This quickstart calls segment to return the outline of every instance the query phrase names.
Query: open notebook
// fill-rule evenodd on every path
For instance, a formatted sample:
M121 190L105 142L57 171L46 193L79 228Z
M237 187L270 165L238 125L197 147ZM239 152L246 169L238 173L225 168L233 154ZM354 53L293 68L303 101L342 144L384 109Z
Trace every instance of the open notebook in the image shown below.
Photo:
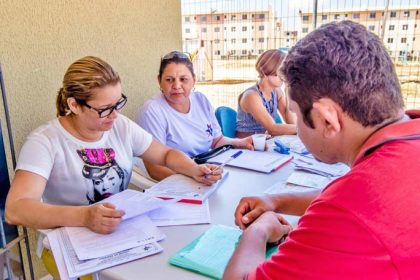
M271 152L231 149L213 158L208 161L210 163L214 163L221 164L225 162L234 154L239 151L243 151L240 155L233 159L228 162L227 165L247 169L253 170L265 173L269 173L277 170L292 159L293 159L293 155L288 155Z

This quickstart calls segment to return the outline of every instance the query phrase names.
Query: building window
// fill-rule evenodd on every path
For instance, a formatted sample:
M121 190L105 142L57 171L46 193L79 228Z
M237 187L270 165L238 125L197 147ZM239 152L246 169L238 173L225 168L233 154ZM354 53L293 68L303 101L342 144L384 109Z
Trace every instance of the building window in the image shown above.
M393 38L388 38L387 42L389 43L393 43Z
M205 27L200 30L204 33L208 32L207 31L207 27L206 29Z
M236 31L236 27L234 25L232 28L231 26L231 31L234 32Z
M359 13L355 13L354 15L353 13L353 19L359 19L360 18L360 14Z
M215 16L215 20L218 21L220 21L220 16Z
M325 21L323 20L328 20L328 15L322 15L322 20Z
M407 26L406 24L402 26L402 30L408 30L408 24Z
M263 43L264 42L264 38L260 38L259 37L258 42Z
M220 27L215 27L214 30L214 32L220 32Z
M264 19L265 18L265 14L259 14L259 19Z
M369 31L374 31L375 30L375 26L373 25L371 25L368 27Z
M335 20L338 20L340 18L340 14L335 14L334 17Z
M231 53L233 55L237 54L236 53L236 50L232 50Z
M207 16L202 16L201 19L202 22L206 22L207 20Z
M216 55L220 55L221 54L220 50L217 50L213 53Z
M242 50L242 55L246 55L247 54L247 50Z
M308 28L302 28L302 33L308 33Z
M247 43L247 39L245 38L243 38L242 41L242 43Z
M190 22L190 17L188 16L189 17L185 17L185 22Z
M186 28L185 31L185 33L190 33L190 28Z
M259 49L258 52L260 54L262 54L264 51L265 50Z
M389 25L389 29L390 31L395 30L395 26L393 25Z
M243 14L242 16L242 20L247 20L247 14Z
M264 25L260 25L262 26L259 26L258 30L261 31L265 30L264 29Z
M245 26L243 26L242 29L242 31L247 31L247 27Z
M404 11L404 17L409 17L410 15L410 11Z
M413 37L413 41L415 41L415 37Z
M215 44L219 44L220 43L220 39L215 39L214 42Z
M401 43L406 43L407 42L407 38L403 37L405 38L401 38Z
M236 20L236 15L232 15L231 18L231 20Z
M236 39L231 39L231 43L236 43Z
M305 15L305 17L304 15L302 19L304 20L302 21L308 21L309 20L309 16Z
M391 11L390 14L391 19L392 18L396 17L396 11Z
M376 18L376 12L372 12L369 14L369 18Z

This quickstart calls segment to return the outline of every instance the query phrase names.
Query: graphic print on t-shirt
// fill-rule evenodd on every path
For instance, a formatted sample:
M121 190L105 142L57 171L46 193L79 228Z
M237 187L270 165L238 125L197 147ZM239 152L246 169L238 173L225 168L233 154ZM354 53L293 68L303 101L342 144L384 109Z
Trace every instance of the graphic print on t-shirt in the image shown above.
M100 148L96 149L85 149L77 150L78 154L84 163L82 171L83 176L91 181L87 190L86 197L91 205L92 204L121 191L125 189L125 184L126 172L119 166L115 160L115 151L111 148Z
M214 136L213 135L213 129L212 124L207 124L207 128L206 132L208 133L208 137Z

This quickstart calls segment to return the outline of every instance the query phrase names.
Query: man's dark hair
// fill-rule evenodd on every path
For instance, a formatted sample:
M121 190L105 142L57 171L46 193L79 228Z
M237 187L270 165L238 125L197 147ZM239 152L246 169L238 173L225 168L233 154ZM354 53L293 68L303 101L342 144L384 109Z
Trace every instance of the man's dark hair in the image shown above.
M372 126L396 120L402 116L404 106L399 84L393 64L384 46L376 35L366 30L365 26L349 21L336 22L323 25L309 34L295 45L289 52L281 68L281 74L288 84L290 97L298 104L306 124L313 128L313 124L310 114L314 102L324 97L330 98L340 106L351 118L365 126Z

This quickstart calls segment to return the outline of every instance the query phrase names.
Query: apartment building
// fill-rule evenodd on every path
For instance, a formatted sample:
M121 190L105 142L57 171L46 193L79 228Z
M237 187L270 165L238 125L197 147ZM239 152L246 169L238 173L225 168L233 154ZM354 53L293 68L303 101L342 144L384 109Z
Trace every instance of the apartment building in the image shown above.
M383 42L392 57L395 61L420 60L420 48L419 27L420 21L419 8L413 8L389 9L385 15L384 10L363 10L341 11L322 11L317 14L317 27L328 22L346 20L351 20L359 23L365 26L370 31L375 33L381 38L383 38ZM313 30L313 23L314 17L312 12L300 12L301 24L301 29L298 36L300 39Z
M286 40L282 35L282 24L277 19L272 9L258 11L224 12L211 11L210 13L192 14L186 14L182 15L182 24L183 46L184 50L193 53L200 49L204 49L207 56L212 60L234 58L254 58L268 49L281 47L281 40Z

